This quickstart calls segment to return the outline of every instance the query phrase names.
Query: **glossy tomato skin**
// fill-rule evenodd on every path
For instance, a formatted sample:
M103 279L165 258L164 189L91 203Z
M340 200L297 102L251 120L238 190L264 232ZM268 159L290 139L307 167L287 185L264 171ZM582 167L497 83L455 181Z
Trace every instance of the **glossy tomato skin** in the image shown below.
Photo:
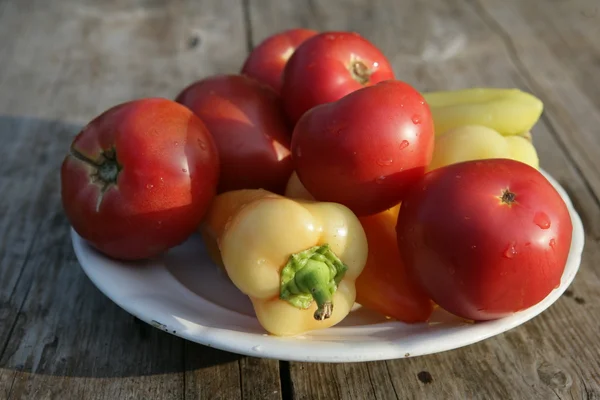
M434 145L434 129L429 108L419 93L412 87L404 82L391 80L356 91L335 102L316 106L305 114L296 124L292 139L292 151L295 169L301 182L317 200L341 203L349 208L359 216L372 215L397 205L402 199L410 186L422 176L431 159Z
M454 164L433 171L424 176L402 203L396 227L400 253L406 266L435 302L448 311L461 317L477 321L500 318L535 305L559 285L571 244L572 225L568 209L559 194L540 172L526 164L506 159L488 159Z
M252 50L241 69L241 73L257 80L271 87L279 95L281 91L283 71L287 62L297 47L307 39L319 33L313 30L298 28L283 31L268 37Z
M117 259L136 260L155 256L187 239L197 228L215 194L219 170L217 149L206 127L190 110L170 100L157 98L149 98L129 102L113 107L92 120L73 140L70 153L64 159L61 170L61 190L63 206L69 221L77 233L106 255ZM115 181L102 180L108 176L116 177Z
M291 120L295 122L308 110L317 105L335 101L356 90L386 80L395 79L391 64L380 50L374 45L358 34L353 32L323 32L308 39L298 47L286 64L281 92L286 112Z
M188 107L205 123L217 146L220 158L220 181L218 187L218 193L234 190L262 188L277 193L283 193L287 181L293 170L290 149L291 131L278 98L273 90L253 79L242 75L221 75L209 77L194 83L186 88L177 96L176 101Z

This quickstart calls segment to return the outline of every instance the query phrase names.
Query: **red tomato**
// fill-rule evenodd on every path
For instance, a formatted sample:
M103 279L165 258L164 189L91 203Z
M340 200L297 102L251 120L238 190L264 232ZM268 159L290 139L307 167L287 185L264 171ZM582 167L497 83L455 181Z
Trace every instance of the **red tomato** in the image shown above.
M308 29L290 29L276 34L269 37L255 47L246 60L240 72L272 87L278 95L281 91L283 70L288 60L299 45L307 39L319 33Z
M196 230L215 194L219 171L217 149L206 127L190 110L172 101L158 98L151 98L128 102L111 108L90 122L73 140L70 152L63 161L61 172L62 203L68 219L77 233L106 255L120 259L134 260L155 256L182 242Z
M413 188L402 204L397 224L398 243L401 255L408 269L436 303L448 311L464 318L475 320L496 319L530 307L541 301L560 283L571 244L572 225L568 209L558 193L539 171L523 163L506 159L488 159L454 164L430 172Z
M308 39L297 48L287 63L284 72L283 85L281 91L285 109L292 122L296 122L304 112L317 105L335 101L356 90L386 80L394 79L394 74L390 63L379 49L358 34L351 32L326 32L314 36Z
M273 90L253 79L242 75L223 75L206 78L191 85L179 94L176 100L188 107L198 115L207 126L216 143L219 153L221 165L221 172L218 193L240 189L254 189L261 188L277 193L282 193L293 170L290 152L290 139L291 133L277 96Z
M292 141L292 150L296 172L303 185L318 201L329 201L343 204L360 216L375 214L392 207L400 202L410 186L422 176L431 159L434 145L434 129L430 111L422 96L412 86L400 81L387 81L354 92L335 102L314 107L299 120L294 130Z

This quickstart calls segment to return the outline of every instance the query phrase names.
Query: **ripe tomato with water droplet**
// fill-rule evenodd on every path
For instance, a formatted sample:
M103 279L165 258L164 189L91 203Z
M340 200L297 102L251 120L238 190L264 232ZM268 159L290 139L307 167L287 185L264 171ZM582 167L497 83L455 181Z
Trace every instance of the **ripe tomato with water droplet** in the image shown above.
M382 81L394 79L394 73L391 64L384 54L373 44L355 32L323 32L307 39L299 45L285 65L281 94L286 112L292 122L296 123L303 114L314 106L335 101L356 90L373 85ZM402 103L400 97L398 104Z
M402 203L397 223L398 245L403 261L411 275L434 301L444 309L461 317L473 320L486 320L500 318L530 307L540 302L560 283L571 244L572 224L566 204L550 182L537 170L523 163L507 159L488 159L454 164L439 168L425 175L411 190Z
M74 138L69 152L63 162L61 172L61 192L63 207L69 221L77 233L104 254L117 259L136 260L156 256L186 240L197 228L215 194L219 172L219 160L216 147L205 124L187 108L173 101L159 98L147 98L124 103L113 107L95 118Z
M335 102L319 105L306 112L296 125L292 137L292 150L294 166L300 180L305 187L317 200L340 203L346 206L359 216L373 215L390 208L401 202L409 187L423 175L432 157L434 145L434 128L429 108L418 91L407 83L391 79L356 91ZM419 125L412 122L415 115L420 116ZM336 134L338 126L344 128L341 135ZM302 148L302 158L298 155Z

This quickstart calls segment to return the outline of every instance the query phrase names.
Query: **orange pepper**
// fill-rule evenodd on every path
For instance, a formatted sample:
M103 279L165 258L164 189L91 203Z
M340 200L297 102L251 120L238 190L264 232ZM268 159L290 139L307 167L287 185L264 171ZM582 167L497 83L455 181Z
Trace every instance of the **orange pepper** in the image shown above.
M234 191L227 196L222 196L218 204L219 208L219 213L212 210L218 205L213 201L203 221L198 230L202 237L205 246L212 261L224 271L225 269L218 244L218 238L222 236L229 219L248 203L258 199L271 197L276 199L277 195L263 191Z
M400 204L388 210L371 216L358 218L366 234L369 249L367 261L363 271L356 281L357 296L356 301L363 306L382 314L406 323L415 323L427 321L434 309L434 303L416 283L408 275L407 271L402 262L397 243L395 228ZM304 187L294 171L288 182L285 195L288 197L312 200L314 199Z
M369 248L367 262L361 274L356 281L357 296L356 301L363 306L385 315L406 323L414 323L427 321L433 310L433 303L421 288L408 276L407 271L402 262L398 248L395 228L400 204L388 210L371 216L359 218L366 234Z

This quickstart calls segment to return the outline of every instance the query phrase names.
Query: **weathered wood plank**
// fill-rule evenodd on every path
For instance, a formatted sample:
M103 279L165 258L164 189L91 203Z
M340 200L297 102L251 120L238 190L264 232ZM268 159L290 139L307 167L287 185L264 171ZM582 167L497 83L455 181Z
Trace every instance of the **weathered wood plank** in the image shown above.
M62 159L74 134L85 122L112 105L135 98L149 96L172 97L187 84L206 75L236 71L246 54L241 3L237 0L161 2L142 0L99 2L51 2L27 0L20 2L0 2L0 137L3 144L0 148L0 215L0 398L176 399L181 398L216 398L213 394L222 392L222 377L236 376L229 381L238 395L250 398L255 394L265 394L264 398L280 398L278 362L246 359L185 342L137 321L96 290L82 272L72 252L68 224L61 211L58 173ZM212 393L205 390L212 384ZM261 367L260 374L252 370Z
M321 399L325 400L334 398L359 400L366 399L389 400L405 398L397 395L385 363L379 362L362 363L327 364L311 363L290 363L290 375L292 384L294 399Z
M229 353L187 342L185 345L185 388L184 399L216 399L214 400L242 399L241 382L242 378L241 374L239 361L241 356Z
M575 131L585 130L592 137L600 111L592 99L579 99L581 88L565 77L579 74L577 69L558 62L547 49L540 59L537 48L544 45L544 35L521 34L534 25L534 11L527 18L521 14L525 8L534 9L530 2L501 2L483 1L483 8L474 1L432 1L428 2L380 0L375 2L337 1L314 3L308 9L299 3L250 0L253 35L255 42L279 30L292 26L304 26L324 30L353 30L359 32L379 46L392 61L398 78L410 82L421 90L438 90L477 86L517 87L534 93L546 101L547 107L543 118L533 131L534 141L543 167L566 187L585 221L588 239L581 270L570 291L546 312L532 321L507 333L466 348L430 356L358 365L345 364L322 366L317 364L291 363L290 376L294 398L355 398L356 392L368 397L369 387L393 383L393 388L382 390L383 395L401 398L593 398L600 395L599 335L595 316L600 306L600 275L598 270L600 219L596 188L590 181L593 171L600 166L600 160L588 157L595 166L583 172L587 165L575 163L573 159L582 157L572 140L564 139ZM518 64L506 39L491 22L488 12L501 19L528 61ZM388 371L391 378L377 385L370 385L365 368ZM557 115L583 102L585 113L579 109L567 111L578 114L568 125L556 123ZM539 72L550 69L561 81L560 92L549 94L551 80ZM557 11L544 24L566 28ZM577 68L592 69L590 58L581 57ZM349 383L356 379L362 381L358 392L347 390ZM592 139L581 139L578 145L586 145ZM547 79L546 88L536 81ZM589 151L593 152L595 143L591 143ZM580 2L588 6L594 2Z
M272 360L254 357L245 357L240 360L240 372L242 377L241 381L242 389L242 398L247 400L254 399L275 400L282 399L283 395L280 378L280 362Z

